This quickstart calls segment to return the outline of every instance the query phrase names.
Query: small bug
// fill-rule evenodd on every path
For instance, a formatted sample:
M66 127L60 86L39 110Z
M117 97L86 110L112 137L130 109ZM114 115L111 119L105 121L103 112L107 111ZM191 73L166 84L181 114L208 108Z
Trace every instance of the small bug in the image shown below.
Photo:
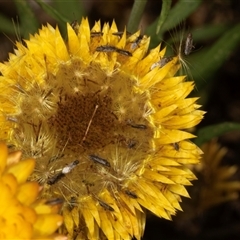
M48 200L45 202L45 204L53 206L56 205L61 204L65 201L63 199L59 198L56 198Z
M56 183L61 179L68 173L72 171L79 163L79 160L76 160L72 162L63 168L61 172L58 173L52 177L47 181L47 184L52 185Z
M142 129L147 129L147 126L143 124L138 124L132 123L134 122L130 119L128 119L127 122L127 124L133 128Z
M104 166L110 167L110 163L105 159L99 157L95 155L89 155L89 156L91 160Z
M100 46L96 48L96 51L101 52L115 52L116 51L116 47L115 46L107 45L102 45L104 46Z
M188 33L185 43L184 49L184 53L185 55L189 55L191 53L193 46L194 48L193 44L193 41L192 34L190 33Z
M77 34L78 34L79 28L79 24L77 20L73 20L75 21L72 21L70 25L71 25L71 26L75 32Z
M131 124L131 127L141 129L147 129L147 126L143 124Z
M117 36L119 37L123 37L122 36L124 33L124 31L118 31L120 32L115 32L111 34ZM127 31L126 30L126 34L127 36L131 35L131 33Z
M103 207L105 210L114 211L114 210L111 206L99 199L97 199L101 207Z
M131 48L133 51L136 47L137 48L144 36L140 34L132 43L131 46Z
M93 37L98 37L103 35L103 33L101 32L90 32L90 36Z
M173 146L176 151L179 151L180 148L179 143L175 142L174 144L173 142Z
M73 169L79 164L79 160L76 160L72 162L66 166L62 169L62 174L66 174L72 171L72 169Z
M50 178L47 182L47 184L52 185L59 181L59 180L65 176L62 172L59 173Z
M127 190L125 190L125 193L130 197L134 199L138 198L138 197L134 192Z
M132 53L126 50L121 49L117 48L116 47L116 52L117 52L123 55L128 56L132 56Z
M102 45L104 46L100 46L96 48L96 51L101 52L116 52L123 55L128 56L132 56L132 52L131 54L130 52L123 49L120 49L114 46L108 45Z
M161 58L160 61L157 62L153 64L152 65L150 68L150 70L152 70L157 67L162 68L164 66L174 58L171 57L163 57L165 58Z
M133 139L129 139L127 142L127 147L130 148L130 149L135 147L137 143L137 141Z
M129 125L133 128L142 129L142 130L147 129L147 126L143 124L136 124L132 123Z

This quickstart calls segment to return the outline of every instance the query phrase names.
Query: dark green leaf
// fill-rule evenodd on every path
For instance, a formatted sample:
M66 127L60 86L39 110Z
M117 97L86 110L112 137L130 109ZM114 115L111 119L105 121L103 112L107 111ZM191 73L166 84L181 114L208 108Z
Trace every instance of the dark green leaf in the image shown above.
M6 34L16 34L16 33L13 27L13 22L8 19L10 18L7 18L4 16L0 14L0 31Z
M82 1L76 0L67 1L65 0L59 0L57 1L53 1L53 6L60 14L68 19L72 22L74 20L80 20L84 13L83 4L82 6Z
M157 18L146 30L146 34L151 36L155 36L155 37L158 41L162 39L164 32L169 30L175 27L180 23L183 21L192 13L198 8L202 1L202 0L187 1L185 0L179 0L169 12L165 22L163 24L161 30L157 36L156 36L156 30L158 22Z
M60 23L66 24L64 23L69 22L71 22L71 19L66 17L60 13L58 11L48 4L47 4L41 0L35 0L46 13L47 13L53 18Z
M200 146L206 142L207 142L214 138L219 137L226 133L236 130L240 130L240 124L236 123L228 122L224 122L226 123L223 123L212 125L202 128L197 131L197 137L194 142L199 146Z
M193 68L192 74L196 82L197 88L200 89L204 87L205 84L206 86L206 81L211 77L213 73L217 71L228 58L237 46L239 46L240 40L240 24L237 24L230 29L216 42L215 42L213 46L207 49L203 49L197 54L193 55L189 58L189 62L193 62L196 67ZM198 77L201 76L201 78ZM205 81L202 80L205 79Z
M157 34L158 34L167 17L169 13L171 6L172 1L170 0L163 0L162 3L162 7L160 15L157 22L156 33Z
M127 26L127 29L128 31L133 33L138 30L138 28L144 9L147 2L147 0L135 0L134 3L130 16Z

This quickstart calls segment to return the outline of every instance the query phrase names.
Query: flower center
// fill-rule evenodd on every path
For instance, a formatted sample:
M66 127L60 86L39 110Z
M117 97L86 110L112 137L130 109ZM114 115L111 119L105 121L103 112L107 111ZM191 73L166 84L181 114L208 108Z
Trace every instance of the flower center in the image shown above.
M73 96L66 95L59 101L58 106L58 110L56 114L49 119L49 123L56 131L58 135L58 145L61 149L67 144L69 151L77 151L81 153L85 150L90 148L95 151L100 148L102 148L114 141L114 131L116 131L115 127L117 126L117 117L111 111L111 107L112 101L110 97L106 95L101 96L101 93L91 94L89 93L85 95L77 93Z
M79 192L82 195L91 193L97 195L106 184L111 186L112 190L116 189L137 170L151 150L151 140L153 136L153 128L147 119L152 110L148 102L148 94L134 91L136 82L133 77L116 68L112 74L107 74L96 62L86 65L79 59L73 59L68 63L60 63L56 73L47 73L43 85L44 89L40 90L37 84L27 91L27 97L21 98L21 113L18 117L18 122L21 122L15 132L15 138L24 144L25 155L30 156L34 155L37 159L36 169L31 178L46 185L45 191L46 195L50 190L55 196L63 195L68 199L78 197ZM32 141L25 141L29 136Z

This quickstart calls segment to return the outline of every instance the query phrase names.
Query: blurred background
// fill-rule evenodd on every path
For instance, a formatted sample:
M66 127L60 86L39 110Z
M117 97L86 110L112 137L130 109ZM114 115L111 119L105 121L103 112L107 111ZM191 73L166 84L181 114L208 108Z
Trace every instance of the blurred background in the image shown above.
M169 49L168 56L173 55L181 44L181 40L188 32L192 32L194 49L190 55L185 58L187 69L183 69L190 79L193 77L197 85L193 94L201 98L200 102L207 113L196 131L197 138L196 143L200 146L214 138L219 144L227 149L219 164L219 168L235 166L235 171L227 180L234 183L240 182L240 126L240 1L234 0L199 0L172 1L170 12L160 32L156 35L156 20L159 16L162 8L162 0L147 0L138 26L142 34L146 33L152 37L151 48L162 42ZM8 52L13 52L15 41L24 38L28 38L29 33L34 33L43 24L49 23L54 26L59 25L64 37L64 25L66 21L71 22L84 16L88 17L91 26L99 19L103 22L115 20L120 32L128 24L134 4L134 0L119 0L57 1L6 1L0 0L0 61L8 60ZM179 214L170 221L163 220L149 214L143 240L198 239L224 240L235 239L240 239L240 213L239 186L228 192L221 191L221 195L226 199L200 209L200 205L207 203L211 200L208 194L200 199L200 192L213 183L214 175L206 181L206 176L215 172L209 170L213 159L209 159L202 170L195 170L199 180L193 183L194 186L189 188L192 201L184 200L182 205L184 212ZM230 191L232 197L227 198ZM50 12L46 6L51 6ZM28 6L22 8L21 4ZM52 9L56 10L55 14Z

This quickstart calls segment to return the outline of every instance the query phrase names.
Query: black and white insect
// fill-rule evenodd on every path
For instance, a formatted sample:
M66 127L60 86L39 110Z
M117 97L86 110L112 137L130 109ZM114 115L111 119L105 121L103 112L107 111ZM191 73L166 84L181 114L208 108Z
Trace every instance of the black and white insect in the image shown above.
M79 163L79 160L76 160L72 162L66 166L61 170L62 171L58 173L49 179L47 182L49 185L52 185L56 183L61 179L67 174L71 172Z
M76 160L72 162L66 166L62 169L62 172L64 175L71 172L79 163L79 160Z
M133 50L137 48L141 42L141 41L143 38L145 36L140 34L132 43L131 45L131 49Z
M157 67L162 68L164 66L174 58L172 57L164 57L160 59L161 60L157 62L152 64L150 68L150 70L152 70Z

